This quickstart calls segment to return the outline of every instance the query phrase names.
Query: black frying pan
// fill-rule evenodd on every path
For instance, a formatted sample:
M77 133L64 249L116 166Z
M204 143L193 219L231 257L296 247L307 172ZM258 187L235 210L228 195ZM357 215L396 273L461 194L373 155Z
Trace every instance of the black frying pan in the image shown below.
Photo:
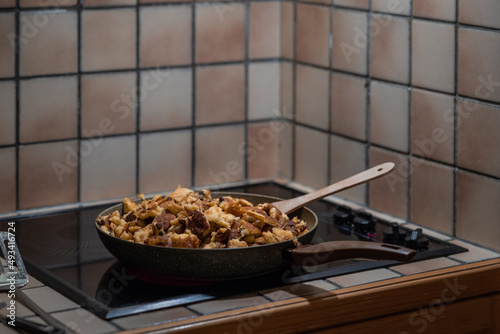
M102 242L109 252L128 267L173 279L182 280L222 280L242 278L262 275L280 268L285 261L292 261L299 265L316 265L342 259L353 258L368 258L378 260L384 259L402 261L409 261L417 253L413 250L397 246L365 241L334 241L308 246L312 239L318 224L318 219L314 212L305 207L288 216L296 216L307 223L308 232L298 237L299 247L291 240L270 244L239 248L213 249L199 249L173 248L147 245L126 241L106 233L100 229L96 221L95 226ZM237 193L217 193L213 192L212 197L229 196L236 198L243 198L255 205L262 203L269 203L280 200L279 198L255 194ZM103 211L98 215L105 216L117 210L122 213L123 204L118 204Z

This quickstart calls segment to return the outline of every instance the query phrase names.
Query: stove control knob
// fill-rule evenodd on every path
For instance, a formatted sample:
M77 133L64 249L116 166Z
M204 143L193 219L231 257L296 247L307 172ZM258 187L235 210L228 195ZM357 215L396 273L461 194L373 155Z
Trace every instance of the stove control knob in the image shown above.
M417 250L426 249L428 248L429 240L429 239L424 236L421 228L416 229L410 233L410 235L406 237L405 242L406 240L406 247Z
M338 225L345 225L350 224L351 221L353 217L352 209L347 206L343 205L339 205L333 214L334 223Z
M407 234L407 232L399 227L398 223L393 222L395 223L392 223L391 227L386 228L383 232L383 241L386 243L393 244L404 245Z
M355 231L362 233L373 232L374 232L375 228L375 223L373 220L372 214L369 213L364 211L360 211L353 220L353 224Z

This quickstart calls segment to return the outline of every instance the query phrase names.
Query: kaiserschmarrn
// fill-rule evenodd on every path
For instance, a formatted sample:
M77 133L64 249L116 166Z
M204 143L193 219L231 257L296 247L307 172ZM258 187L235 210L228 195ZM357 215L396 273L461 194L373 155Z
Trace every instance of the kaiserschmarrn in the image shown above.
M190 189L178 187L175 191L163 197L159 195L147 200L141 193L138 197L143 200L139 205L127 197L123 199L123 215L118 210L106 216L97 216L97 224L102 231L121 239L142 244L168 247L189 248L234 248L270 244L287 240L292 240L308 231L306 223L295 217L291 219L269 203L254 205L245 199L228 196L213 198L209 190L194 191Z

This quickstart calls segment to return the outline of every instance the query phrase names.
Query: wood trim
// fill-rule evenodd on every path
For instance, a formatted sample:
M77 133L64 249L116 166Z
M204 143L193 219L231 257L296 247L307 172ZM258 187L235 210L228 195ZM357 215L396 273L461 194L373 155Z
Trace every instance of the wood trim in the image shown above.
M225 312L151 327L123 332L129 334L146 333L198 333L202 330L204 334L237 333L257 332L262 333L284 333L307 332L362 321L367 319L410 311L431 305L439 300L446 304L451 304L457 301L489 294L500 291L500 258L403 277L327 292ZM499 301L495 306L499 307Z

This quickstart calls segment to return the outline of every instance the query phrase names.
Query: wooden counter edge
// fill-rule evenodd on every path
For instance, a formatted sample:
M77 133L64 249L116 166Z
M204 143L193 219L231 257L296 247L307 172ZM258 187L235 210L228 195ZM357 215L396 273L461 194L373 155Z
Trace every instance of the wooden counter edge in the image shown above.
M401 277L305 296L244 308L143 328L121 332L125 334L152 333L198 333L202 331L206 334L214 333L276 333L277 327L281 333L291 333L308 331L351 323L385 315L394 314L431 306L439 301L445 304L493 293L500 292L500 258Z

